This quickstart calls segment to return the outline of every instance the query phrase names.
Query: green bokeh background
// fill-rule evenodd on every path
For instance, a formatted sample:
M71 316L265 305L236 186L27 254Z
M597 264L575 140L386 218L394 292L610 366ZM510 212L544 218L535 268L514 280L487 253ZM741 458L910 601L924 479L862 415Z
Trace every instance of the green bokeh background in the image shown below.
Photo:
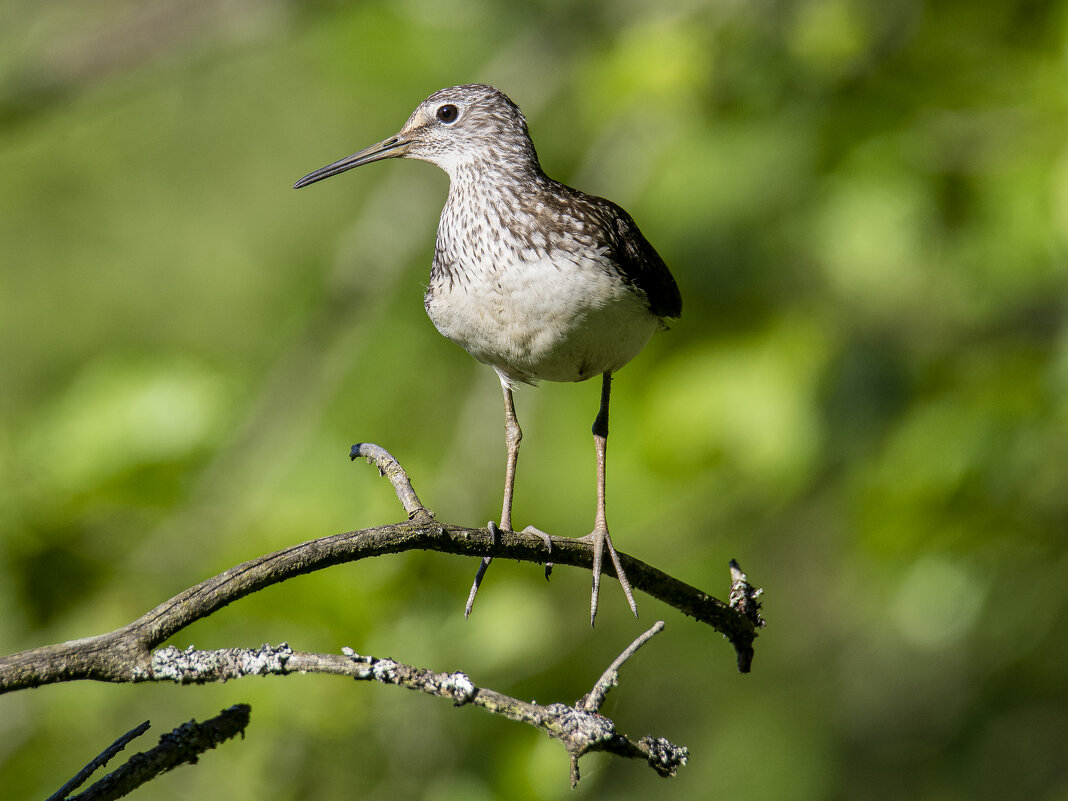
M524 108L547 173L626 206L672 268L684 293L685 317L617 376L613 401L608 510L618 546L722 597L731 556L767 591L753 674L738 676L730 647L717 635L640 595L641 624L630 618L615 582L606 583L596 631L586 621L589 575L560 568L549 585L532 565L495 564L469 622L461 614L474 562L419 552L330 569L257 594L180 634L175 645L208 648L288 642L300 650L354 650L445 671L465 669L476 683L543 702L576 700L641 628L663 616L668 629L627 666L605 709L628 734L663 736L691 748L690 764L667 782L641 764L591 756L573 793L563 748L526 727L411 693L319 675L201 687L65 684L0 697L0 785L6 798L45 798L118 734L149 718L156 734L241 701L254 707L247 736L145 786L136 798L649 799L1068 799L1068 269L1068 6L1055 2L809 0L805 2L404 0L394 3L4 1L0 31L0 653L115 629L180 590L243 560L298 541L396 520L401 512L386 483L346 454L352 441L376 441L396 454L439 519L477 525L499 514L504 429L496 376L437 335L420 306L447 177L427 164L388 161L294 193L295 178L396 131L420 99L447 84L479 81L499 85ZM573 536L592 525L594 382L523 389L516 399L525 434L514 521Z

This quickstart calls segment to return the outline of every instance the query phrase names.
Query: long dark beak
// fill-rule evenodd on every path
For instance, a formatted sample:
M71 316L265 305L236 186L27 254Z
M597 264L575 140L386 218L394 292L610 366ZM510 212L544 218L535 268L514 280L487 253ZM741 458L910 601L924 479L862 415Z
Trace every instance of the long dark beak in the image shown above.
M376 161L401 156L406 152L411 142L398 136L394 136L306 175L294 184L294 188L298 189L359 166Z

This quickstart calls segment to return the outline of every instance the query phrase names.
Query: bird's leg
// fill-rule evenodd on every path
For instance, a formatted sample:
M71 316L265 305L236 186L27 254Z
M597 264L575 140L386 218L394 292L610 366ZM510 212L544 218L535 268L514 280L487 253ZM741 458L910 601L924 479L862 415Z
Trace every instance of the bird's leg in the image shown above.
M506 469L504 493L500 526L490 523L489 528L496 544L498 530L511 531L511 513L516 469L520 442L523 436L515 412L512 392L505 378L501 377L501 384L503 392L505 415ZM473 583L465 609L465 618L469 616L472 610L474 601L488 566L492 560L492 556L484 556Z
M507 451L505 485L500 529L511 530L511 511L519 447L523 435L515 413L512 393L506 382L502 378L502 386L504 394L505 416L505 438ZM531 525L523 529L522 533L538 536L545 543L547 551L551 554L552 546L550 535ZM545 576L548 581L554 564L550 562L545 562ZM489 558L485 558L484 564L488 566Z
M515 477L520 443L523 435L515 413L512 392L505 380L501 379L504 400L505 418L506 468L504 492L500 525L501 529L511 531L511 515Z
M609 407L611 384L611 372L605 372L602 377L602 388L599 411L593 426L593 431L597 461L597 507L594 530L586 539L591 542L593 549L593 582L591 598L591 627L594 623L597 611L603 551L606 545L617 576L633 613L637 616L637 610L631 588L613 544L607 527L605 505L606 467L606 449L608 433Z

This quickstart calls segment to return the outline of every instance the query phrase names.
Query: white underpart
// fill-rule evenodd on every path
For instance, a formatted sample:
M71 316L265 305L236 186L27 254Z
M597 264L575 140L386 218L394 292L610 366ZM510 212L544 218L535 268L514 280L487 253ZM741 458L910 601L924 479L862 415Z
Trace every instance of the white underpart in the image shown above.
M511 383L544 381L571 382L618 370L640 352L660 326L643 297L606 266L602 253L578 231L560 234L554 225L546 231L524 219L501 220L501 212L512 215L519 209L514 198L503 198L483 181L458 181L454 178L438 231L438 246L445 260L454 265L453 277L442 276L433 281L426 298L426 310L440 333L469 352L474 358L489 365ZM525 237L511 234L518 221L520 229L534 231Z

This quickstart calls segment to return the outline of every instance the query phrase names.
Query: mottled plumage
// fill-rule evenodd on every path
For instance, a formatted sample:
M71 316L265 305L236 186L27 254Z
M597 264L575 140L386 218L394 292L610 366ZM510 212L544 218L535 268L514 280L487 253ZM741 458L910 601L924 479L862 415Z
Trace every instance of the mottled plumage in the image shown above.
M593 534L594 568L591 621L596 613L602 547L606 545L633 610L633 597L609 537L604 511L604 457L611 376L637 354L666 320L681 315L681 295L664 262L623 209L608 200L582 193L544 175L521 111L507 96L489 85L467 85L440 90L419 105L397 135L308 175L296 184L298 188L362 164L393 157L412 158L436 164L450 175L449 194L440 220L425 307L437 330L499 373L505 398L508 457L501 528L510 529L513 482L521 434L512 403L512 391L518 383L581 381L596 375L603 376L601 409L593 427L598 459L598 507ZM488 558L471 593L470 605Z

